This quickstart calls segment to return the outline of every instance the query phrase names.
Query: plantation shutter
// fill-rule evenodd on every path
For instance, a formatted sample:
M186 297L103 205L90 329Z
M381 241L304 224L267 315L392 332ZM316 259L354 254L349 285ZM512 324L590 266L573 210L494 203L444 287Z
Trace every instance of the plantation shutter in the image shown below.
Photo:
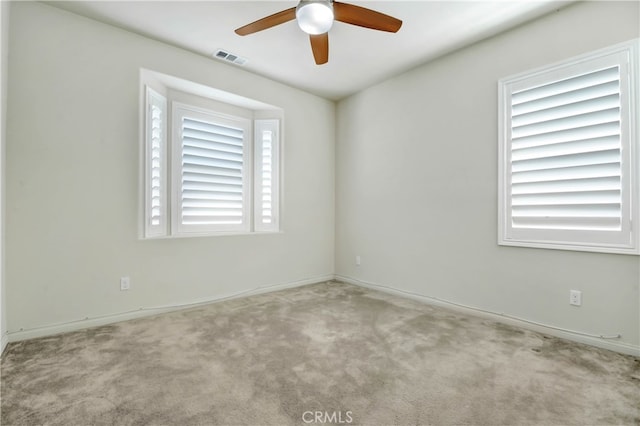
M511 182L513 227L520 228L578 229L591 230L620 230L622 225L620 68L615 66L560 81L519 91L512 94L511 145Z
M146 134L145 138L146 164L145 193L146 192L145 236L149 237L166 235L167 204L166 193L167 172L166 167L166 129L167 125L166 118L166 110L167 106L166 99L147 86L146 97Z
M636 95L632 90L632 74L638 70L631 65L632 50L628 44L608 49L561 64L502 80L500 84L501 131L500 160L500 244L622 252L637 251L637 234L632 225L638 218L638 210L632 185L638 185L633 173L638 152L637 141L633 137L637 119L632 114Z
M279 150L279 120L255 120L255 165L256 163L254 214L256 219L255 224L256 231L275 231L279 229Z
M247 196L249 190L247 180L248 166L248 150L246 141L248 130L247 121L242 119L232 119L214 114L177 106L180 140L178 158L180 167L178 191L179 207L179 230L189 232L220 231L248 231Z

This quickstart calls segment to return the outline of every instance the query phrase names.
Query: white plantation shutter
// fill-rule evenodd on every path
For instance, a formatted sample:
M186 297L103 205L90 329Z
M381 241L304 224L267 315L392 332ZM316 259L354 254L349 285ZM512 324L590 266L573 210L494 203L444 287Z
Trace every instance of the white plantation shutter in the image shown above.
M145 212L145 237L165 236L167 227L167 192L166 157L167 149L166 144L167 138L166 134L167 122L167 103L165 98L147 86L146 91L145 155Z
M620 230L622 225L621 146L620 66L615 66L539 87L523 90L512 94L511 145L512 214L513 227L524 228L581 229L590 230Z
M519 245L549 244L565 248L582 249L597 247L608 249L637 250L637 235L632 232L632 222L637 213L636 201L631 186L635 182L632 172L638 137L633 138L632 117L631 66L629 49L619 49L585 59L501 81L501 114L503 121L501 128L501 243Z
M249 231L249 173L251 165L247 140L250 127L249 121L241 118L229 117L198 109L174 102L174 134L178 143L174 143L174 191L175 195L174 210L174 227L178 233L190 232Z
M279 146L280 142L279 133L279 120L255 120L255 187L254 214L256 231L277 231L279 227Z
M144 238L193 237L280 231L280 163L281 147L280 120L283 116L281 109L214 89L203 91L203 85L145 70L141 73L140 144L140 226L139 237Z

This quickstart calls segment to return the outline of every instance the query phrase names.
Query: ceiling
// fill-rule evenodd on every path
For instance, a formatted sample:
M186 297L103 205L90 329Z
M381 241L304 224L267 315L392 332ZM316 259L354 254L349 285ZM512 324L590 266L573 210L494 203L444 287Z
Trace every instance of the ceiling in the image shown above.
M314 62L308 37L293 21L244 37L235 34L234 29L266 16L296 5L298 1L50 1L48 4L180 47L211 58L215 51L220 48L249 60L242 68L332 100L337 100L437 57L568 5L571 1L416 1L345 1L390 15L402 20L404 24L398 33L387 33L336 22L330 31L329 64L317 66Z

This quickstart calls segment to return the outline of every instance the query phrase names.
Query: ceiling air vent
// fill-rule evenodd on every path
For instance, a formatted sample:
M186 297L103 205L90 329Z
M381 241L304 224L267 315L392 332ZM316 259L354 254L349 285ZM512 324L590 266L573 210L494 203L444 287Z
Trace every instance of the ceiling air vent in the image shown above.
M231 53L226 51L222 49L218 49L213 56L218 59L219 59L239 65L244 65L247 63L247 59Z

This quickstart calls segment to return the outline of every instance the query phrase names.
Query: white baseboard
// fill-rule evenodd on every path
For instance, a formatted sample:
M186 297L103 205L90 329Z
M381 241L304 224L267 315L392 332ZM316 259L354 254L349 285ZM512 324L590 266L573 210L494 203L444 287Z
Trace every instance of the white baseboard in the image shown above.
M327 281L334 279L334 275L330 274L286 283L261 286L238 293L185 303L165 306L147 307L132 311L109 314L97 317L83 319L61 323L8 332L7 335L2 336L2 350L7 343L48 336L56 334L81 330L87 328L105 325L158 314L210 304L228 300L287 289Z
M635 356L640 356L640 347L624 343L577 334L570 331L564 331L540 324L533 324L526 320L507 316L473 307L461 305L427 296L401 290L386 285L378 284L340 275L324 275L307 279L272 285L266 285L235 294L223 296L176 305L140 308L139 310L110 314L94 318L90 318L10 332L0 338L0 355L8 343L94 327L189 308L260 294L313 284L334 279L354 285L376 290L428 304L442 307L478 317L484 318L565 339Z
M394 288L390 286L379 284L369 282L345 276L336 275L334 279L347 283L419 301L420 302L453 310L474 316L488 319L557 337L606 349L625 354L636 356L640 356L640 346L636 346L616 341L583 335L578 332L573 332L569 330L559 330L551 326L547 326L542 324L535 324L527 320L514 317L469 306L465 306L451 302Z
M9 342L9 339L7 334L5 334L0 337L0 358L4 353L4 351L6 347Z

